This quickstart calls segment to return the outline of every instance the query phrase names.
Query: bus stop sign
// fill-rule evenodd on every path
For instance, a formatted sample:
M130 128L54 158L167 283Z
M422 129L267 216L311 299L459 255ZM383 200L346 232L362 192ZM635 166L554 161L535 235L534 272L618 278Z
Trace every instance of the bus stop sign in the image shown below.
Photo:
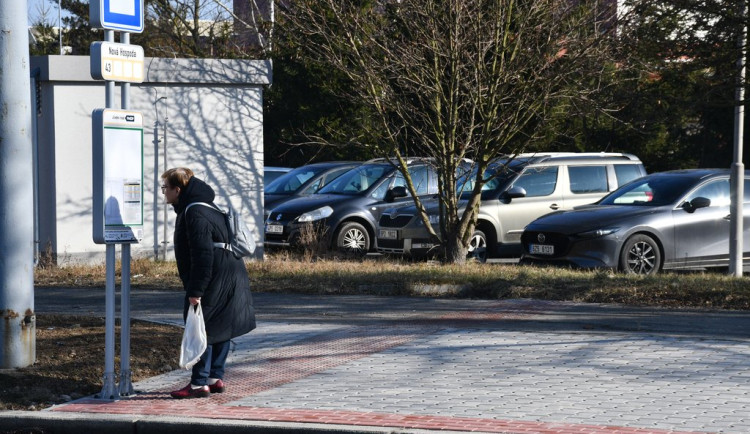
M90 24L93 28L100 28L135 33L142 33L144 29L144 0L91 0L89 4Z
M93 241L98 244L109 244L136 243L141 240L143 233L143 115L139 112L110 109L95 109L92 114L93 160Z

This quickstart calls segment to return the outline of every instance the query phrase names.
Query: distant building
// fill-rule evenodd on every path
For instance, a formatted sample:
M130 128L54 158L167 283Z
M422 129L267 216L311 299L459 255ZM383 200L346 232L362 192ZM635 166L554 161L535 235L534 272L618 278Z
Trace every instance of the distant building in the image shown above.
M271 33L274 20L274 4L273 0L233 0L233 11L236 18L234 24L234 32L238 45L248 48L254 48L266 51L269 47Z
M48 26L41 27L37 26L29 26L28 29L29 43L31 46L40 47L59 43L60 27ZM61 50L57 50L55 54L59 54L68 55L72 54L72 47L67 45L62 45ZM63 34L69 29L63 29Z

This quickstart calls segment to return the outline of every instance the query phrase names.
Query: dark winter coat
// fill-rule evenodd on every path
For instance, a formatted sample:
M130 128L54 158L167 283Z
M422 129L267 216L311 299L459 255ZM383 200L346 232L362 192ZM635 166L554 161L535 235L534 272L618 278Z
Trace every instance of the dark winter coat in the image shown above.
M225 341L244 334L255 328L255 316L248 273L243 260L236 258L232 252L219 247L214 247L213 242L225 243L229 241L228 229L223 213L201 205L195 205L185 212L188 205L195 202L213 203L215 196L213 189L199 178L192 177L185 189L181 190L177 203L173 205L177 215L174 236L174 248L179 275L186 293L185 297L184 312L185 318L189 305L188 297L201 297L201 302L209 344Z

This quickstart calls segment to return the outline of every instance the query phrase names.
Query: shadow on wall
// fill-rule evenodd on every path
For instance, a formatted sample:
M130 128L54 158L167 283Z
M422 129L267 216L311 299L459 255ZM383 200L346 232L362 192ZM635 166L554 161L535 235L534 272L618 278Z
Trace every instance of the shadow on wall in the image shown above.
M181 166L189 167L201 178L211 185L217 193L217 204L225 207L230 200L233 207L253 223L257 244L262 247L263 132L262 87L247 83L270 81L267 63L260 62L226 61L219 62L203 59L178 59L180 68L172 67L173 59L159 59L159 64L149 66L148 78L161 81L164 74L171 74L171 82L178 82L167 89L169 122L167 131L170 143L181 143L177 150L171 146L168 166L172 167ZM180 83L197 75L201 78L202 86L186 86Z

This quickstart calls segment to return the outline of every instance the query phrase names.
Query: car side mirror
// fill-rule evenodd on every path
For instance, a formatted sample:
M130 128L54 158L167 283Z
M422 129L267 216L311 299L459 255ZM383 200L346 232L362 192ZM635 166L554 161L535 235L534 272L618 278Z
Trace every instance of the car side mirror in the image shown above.
M512 199L517 198L526 197L527 193L523 187L518 186L514 186L502 194L502 198L505 203L509 203Z
M407 197L406 187L402 186L397 186L387 191L385 197L385 202L392 202L398 198Z
M711 203L710 199L703 197L697 197L692 200L688 202L683 203L683 209L689 213L693 213L696 209L702 208L709 207Z

